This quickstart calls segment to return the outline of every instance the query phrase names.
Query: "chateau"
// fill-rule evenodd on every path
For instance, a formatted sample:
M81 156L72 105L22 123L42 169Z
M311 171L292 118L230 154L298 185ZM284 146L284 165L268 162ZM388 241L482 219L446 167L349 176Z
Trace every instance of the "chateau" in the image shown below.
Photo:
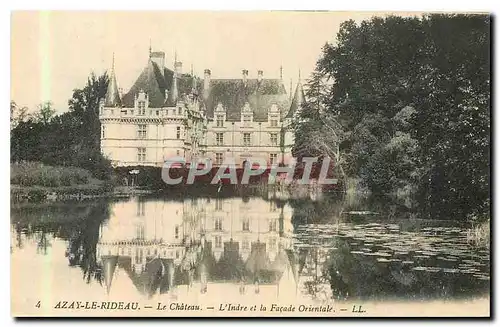
M257 293L261 296L277 296L290 300L306 289L306 284L321 276L321 268L329 251L318 246L303 248L296 242L292 222L293 209L290 205L256 198L249 198L243 202L238 198L207 198L185 199L181 202L149 201L139 198L113 204L108 225L101 225L96 251L96 260L103 267L104 287L107 292L135 289L141 294L151 296L158 294L171 294L183 299L208 294L229 294L242 299Z
M154 52L150 50L148 62L128 93L124 94L118 88L113 65L106 97L100 102L99 115L101 126L101 152L111 160L114 166L154 166L161 167L168 158L182 157L189 162L193 162L199 158L209 158L215 167L227 160L233 160L238 165L244 165L245 161L253 157L266 158L269 165L282 164L288 165L293 160L291 150L294 140L291 125L294 114L299 110L304 100L304 94L300 80L292 100L287 94L282 78L276 79L265 78L263 71L258 70L256 78L250 78L248 70L243 70L240 77L232 79L218 79L213 77L210 69L205 69L203 79L182 72L182 63L175 58L173 70L165 67L165 52Z

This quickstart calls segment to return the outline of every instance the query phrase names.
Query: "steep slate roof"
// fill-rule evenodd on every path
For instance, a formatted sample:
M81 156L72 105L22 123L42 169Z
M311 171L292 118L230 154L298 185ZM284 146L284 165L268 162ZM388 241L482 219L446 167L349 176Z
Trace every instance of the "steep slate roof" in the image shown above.
M168 68L164 68L162 73L161 68L149 58L147 66L143 70L127 94L124 95L122 100L123 106L129 108L134 107L135 96L142 90L148 94L149 100L149 107L154 108L166 107L165 91L171 89L173 82L174 72ZM191 92L192 82L192 76L183 73L177 80L177 88L179 97L183 94L188 94Z
M205 106L207 117L212 118L216 107L220 102L226 111L226 119L230 121L241 121L241 110L244 106L247 101L254 113L254 121L261 122L267 121L267 114L272 104L276 104L282 113L286 112L288 108L288 101L284 85L280 79L263 79L260 81L257 79L247 79L245 83L241 78L239 79L210 79L208 96L203 99Z
M142 294L144 294L150 297L158 291L162 294L168 291L170 286L169 287L170 279L176 278L172 275L174 272L173 259L148 258L149 261L146 265L144 271L137 273L132 269L131 257L127 256L119 256L118 264L120 268L124 269L138 291Z
M305 97L302 85L303 84L299 81L296 88L295 93L290 106L290 110L288 112L286 116L286 118L293 118L293 115L300 110L300 108L305 101Z
M149 60L147 65L142 72L127 94L124 95L123 100L125 107L134 107L135 96L142 91L146 92L149 98L149 107L158 108L162 107L165 103L164 90L165 80L162 75L157 65L153 61Z
M105 97L105 100L104 105L107 107L117 107L121 106L121 101L119 91L117 85L116 78L114 72L114 70L112 70L110 76L110 78L107 90Z

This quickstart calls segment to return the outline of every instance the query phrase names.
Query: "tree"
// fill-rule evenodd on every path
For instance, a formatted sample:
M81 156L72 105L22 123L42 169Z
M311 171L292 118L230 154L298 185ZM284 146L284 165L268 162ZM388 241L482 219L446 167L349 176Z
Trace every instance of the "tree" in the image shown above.
M16 127L20 124L18 123L25 122L29 117L28 112L28 108L26 107L19 107L16 103L15 101L11 101L10 106L10 127L11 131Z
M348 175L360 178L375 193L395 193L402 189L415 188L421 213L435 217L457 217L463 219L472 215L488 214L489 208L489 154L490 114L489 17L485 15L442 15L434 14L421 17L377 17L357 24L353 21L343 22L335 44L325 44L312 79L318 81L322 79L332 80L333 84L319 86L324 113L317 117L335 117L345 131L339 145ZM299 122L296 131L297 145L309 144L315 137L311 121ZM312 118L317 125L319 120Z
M37 113L35 115L35 119L42 124L48 124L54 116L56 112L51 101L47 101L38 105L37 109L38 109Z
M107 73L97 77L93 72L88 79L87 83L83 89L74 89L72 97L68 102L70 110L77 118L80 122L80 128L76 131L85 144L84 146L96 151L100 151L100 132L99 109L100 100L105 98L106 93L109 80Z
M75 89L72 97L69 101L70 111L56 116L50 101L39 105L39 112L34 116L19 122L11 132L11 160L16 161L24 160L31 161L39 161L46 164L82 167L89 170L99 179L108 179L112 174L112 168L110 162L100 153L100 124L98 116L99 110L99 102L104 98L107 88L108 78L106 74L97 77L93 74L88 78L87 85L82 89ZM15 103L11 103L11 112L16 110Z

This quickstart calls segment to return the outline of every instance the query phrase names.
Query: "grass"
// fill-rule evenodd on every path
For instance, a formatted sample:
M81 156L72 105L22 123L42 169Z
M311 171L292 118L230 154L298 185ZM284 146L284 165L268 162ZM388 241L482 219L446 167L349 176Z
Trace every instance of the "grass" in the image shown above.
M45 187L52 188L80 186L91 184L100 184L100 181L96 180L89 171L81 168L73 167L51 166L36 162L25 162L21 163L11 163L10 179L11 185L17 185L21 187Z
M473 246L480 247L489 248L490 242L490 219L474 226L467 231L467 242Z

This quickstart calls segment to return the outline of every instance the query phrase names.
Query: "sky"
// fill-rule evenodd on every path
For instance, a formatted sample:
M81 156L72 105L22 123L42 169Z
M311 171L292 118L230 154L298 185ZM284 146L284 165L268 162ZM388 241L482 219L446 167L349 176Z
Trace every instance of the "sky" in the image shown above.
M264 77L278 78L282 66L285 85L289 88L291 78L294 86L300 69L302 78L306 78L313 70L325 42L334 42L341 23L349 19L360 21L383 13L349 12L188 12L90 11L86 12L64 11L26 12L13 12L11 19L11 99L21 106L27 106L32 112L42 101L51 101L58 112L65 112L73 89L83 87L90 73L100 74L111 68L114 52L116 77L119 85L126 93L147 63L150 44L153 51L164 51L166 55L166 66L172 68L174 52L183 64L183 72L189 72L193 64L195 74L202 76L205 68L211 69L213 78L239 78L243 69L248 69L250 78L257 76L257 70L264 70Z

